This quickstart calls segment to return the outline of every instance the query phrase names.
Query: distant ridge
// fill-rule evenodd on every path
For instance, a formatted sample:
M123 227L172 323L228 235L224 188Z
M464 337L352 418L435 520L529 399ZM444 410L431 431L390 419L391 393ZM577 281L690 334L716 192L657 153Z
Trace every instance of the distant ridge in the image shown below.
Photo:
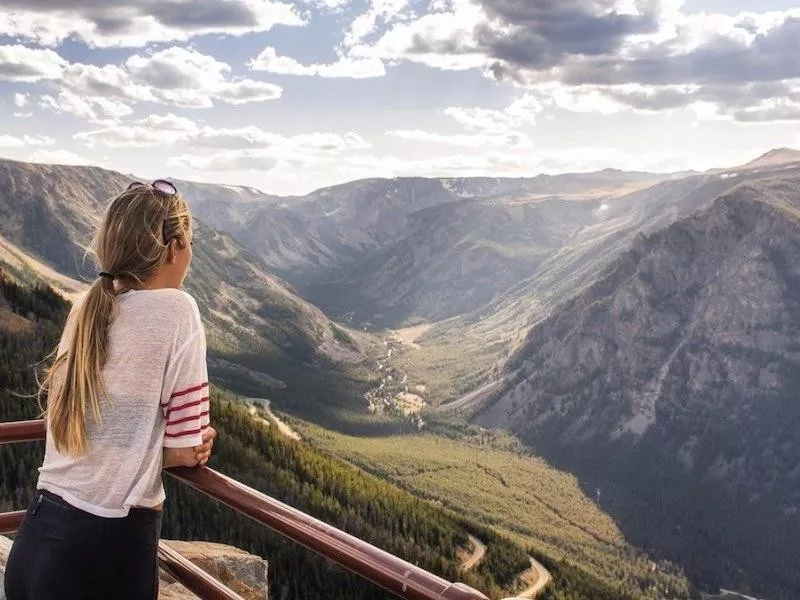
M800 150L785 147L771 150L754 160L742 166L745 168L753 168L771 166L800 162Z

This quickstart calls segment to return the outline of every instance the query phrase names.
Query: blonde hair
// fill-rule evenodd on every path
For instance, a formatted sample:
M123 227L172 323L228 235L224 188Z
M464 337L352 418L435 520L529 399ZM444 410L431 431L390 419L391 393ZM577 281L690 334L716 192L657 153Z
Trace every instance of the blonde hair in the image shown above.
M56 357L39 391L39 397L48 392L46 414L49 432L58 450L73 457L87 452L87 411L90 406L96 423L101 421L101 399L105 394L102 373L108 354L108 332L116 312L116 288L111 277L97 277L80 304L75 306L67 321L73 330L66 352ZM191 215L188 205L180 195L168 197L157 192L150 186L139 186L122 192L110 204L89 250L101 272L109 273L125 288L148 279L167 261L169 243L174 237L186 243L185 232L191 228Z

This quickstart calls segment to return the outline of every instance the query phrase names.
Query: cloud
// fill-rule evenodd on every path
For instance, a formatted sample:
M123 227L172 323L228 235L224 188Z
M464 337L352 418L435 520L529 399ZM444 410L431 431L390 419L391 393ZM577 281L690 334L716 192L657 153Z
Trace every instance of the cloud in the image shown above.
M0 0L0 29L5 35L29 39L41 44L53 46L73 37L95 47L142 47L152 42L185 41L194 36L210 34L237 35L267 31L277 24L293 26L303 25L304 21L290 4L274 0L220 0L213 2L201 0L84 0L73 2L66 0Z
M0 135L0 147L5 148L23 147L27 144L20 138L12 136L6 135Z
M121 66L108 64L102 66L78 63L63 66L60 84L61 90L56 94L43 96L39 104L44 108L71 115L93 122L106 124L117 121L133 113L132 105L145 102L192 108L209 108L220 102L235 105L272 100L281 97L282 89L274 84L245 78L231 77L231 66L210 56L190 49L171 47L148 55L134 54L124 61Z
M46 146L55 144L55 139L47 136L37 135L34 136L26 135L21 138L8 135L0 135L0 147L7 148L16 148L28 146Z
M530 94L524 94L514 100L503 110L474 107L449 107L443 112L462 126L466 133L447 134L418 130L392 130L387 132L388 136L430 144L437 144L476 149L487 149L492 148L505 149L510 152L533 149L535 145L530 136L521 129L535 125L537 116L544 108L541 102Z
M63 89L56 98L48 94L41 98L39 104L43 108L52 110L57 113L68 114L96 123L114 122L133 113L133 109L128 105L119 101L100 97L84 97Z
M135 82L130 73L124 68L114 65L106 65L100 66L77 63L69 66L64 72L62 83L64 89L85 98L104 98L112 100L130 102L139 102L143 101L158 102L158 99L147 85Z
M31 83L46 80L59 79L67 62L60 55L49 49L34 49L19 45L0 45L0 81L24 82Z
M343 46L348 48L360 43L366 38L377 30L379 22L388 22L395 16L401 13L409 4L409 0L371 0L369 8L353 20L345 34Z
M631 0L625 3L614 0L538 0L534 3L527 0L479 0L488 18L477 27L473 41L478 48L490 58L522 69L545 70L562 65L570 57L589 57L615 55L621 50L630 36L657 33L662 12L660 0ZM419 40L421 46L426 40Z
M492 78L529 89L544 104L568 110L606 114L623 110L655 112L715 105L713 110L703 109L706 115L745 123L800 119L800 60L793 59L800 53L800 9L760 13L686 15L680 12L681 0L451 0L437 4L440 9L393 25L375 42L356 45L350 55L390 62L409 61L449 70L480 68ZM547 102L546 94L555 91L558 97Z
M14 93L14 102L17 107L21 108L25 107L28 103L28 98L29 100L28 94L24 93Z
M286 75L309 76L315 76L333 78L360 78L381 77L386 74L384 63L378 58L362 58L342 57L334 63L322 64L304 65L292 58L279 55L274 47L267 47L254 59L247 63L252 70L263 71Z
M526 134L519 132L511 132L499 135L475 134L456 134L452 135L416 130L395 130L387 132L388 135L404 139L427 143L442 144L471 148L504 148L510 151L516 149L533 147L533 142Z
M172 159L175 165L202 167L217 170L230 170L237 164L251 165L260 159L290 160L309 155L335 155L369 149L373 146L358 134L351 132L342 135L334 133L317 133L286 136L263 130L255 126L236 128L216 128L199 125L192 120L169 113L163 116L153 115L129 125L118 124L76 134L73 138L93 149L98 147L119 148L166 147L190 150L184 154ZM190 151L203 151L201 155ZM237 157L241 157L241 163L236 162Z
M280 98L282 90L279 86L250 79L230 77L231 68L228 64L194 50L177 47L171 47L148 56L134 55L125 60L125 68L132 84L146 87L155 99L166 104L189 107L211 107L215 100L231 104L244 104L250 102L258 102Z
M39 149L30 154L26 159L28 162L52 164L79 165L92 165L97 163L93 160L63 149L47 150Z
M242 151L226 151L211 155L192 155L188 154L170 158L167 163L168 167L186 168L194 170L218 172L229 171L257 171L266 172L275 168L280 163L279 159L272 154L257 150L244 150Z
M445 113L459 123L469 132L491 135L501 135L528 125L534 125L538 114L544 109L543 103L531 94L526 94L514 100L504 111L477 107L453 107L446 109Z
M409 61L448 70L463 70L484 67L489 60L474 41L474 31L485 18L479 7L468 0L457 0L451 11L429 13L410 21L397 23L390 27L376 42L356 44L348 51L353 58L380 60L388 62Z

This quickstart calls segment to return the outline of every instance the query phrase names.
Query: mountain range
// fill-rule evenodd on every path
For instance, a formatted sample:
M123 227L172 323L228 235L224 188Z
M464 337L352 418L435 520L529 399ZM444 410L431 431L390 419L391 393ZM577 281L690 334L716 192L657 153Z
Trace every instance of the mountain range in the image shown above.
M199 219L196 261L190 282L208 323L213 365L222 382L234 389L270 394L283 408L320 422L336 411L348 410L350 423L386 425L386 416L369 416L364 392L414 399L416 427L467 420L512 431L535 452L573 474L637 545L676 562L709 589L720 585L779 600L800 597L797 511L800 507L800 407L793 396L800 359L796 333L800 323L800 152L780 148L744 165L698 173L655 174L614 171L521 179L369 179L322 189L301 197L274 197L249 188L179 182ZM90 230L90 215L130 177L93 168L32 165L2 161L0 165L0 260L9 270L74 288L86 274L81 246Z

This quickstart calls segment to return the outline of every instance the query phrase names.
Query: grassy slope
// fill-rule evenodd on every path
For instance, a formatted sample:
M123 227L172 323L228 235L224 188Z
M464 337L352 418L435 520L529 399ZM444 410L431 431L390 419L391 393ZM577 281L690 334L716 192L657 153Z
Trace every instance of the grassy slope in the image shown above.
M429 498L471 518L490 524L498 531L526 546L557 560L565 558L617 589L631 593L638 597L664 598L665 589L686 590L688 585L671 564L655 565L627 543L613 521L582 493L574 477L551 468L543 460L515 452L508 443L476 428L471 429L473 435L461 441L433 435L364 438L347 436L298 422L303 435L313 444L323 450L346 459L421 496Z

